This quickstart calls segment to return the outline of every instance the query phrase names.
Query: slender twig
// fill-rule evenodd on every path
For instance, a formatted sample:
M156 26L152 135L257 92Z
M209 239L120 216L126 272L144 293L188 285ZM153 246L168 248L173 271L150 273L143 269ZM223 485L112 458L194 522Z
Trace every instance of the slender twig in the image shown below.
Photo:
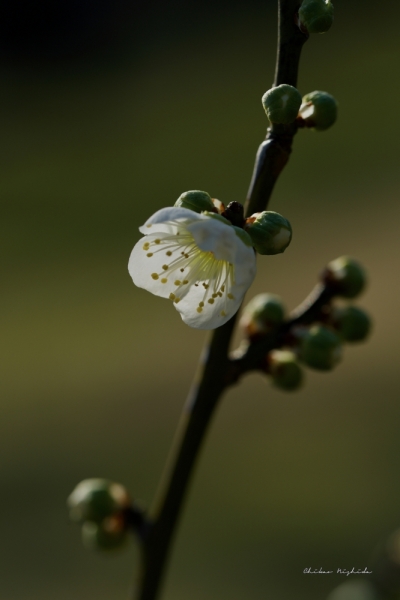
M236 320L234 316L230 321L213 332L199 372L184 409L171 456L161 482L155 505L150 515L151 523L148 533L142 544L142 562L140 576L135 596L139 600L155 600L159 590L172 540L195 463L211 417L219 399L225 388L231 383L231 361L228 357L229 347ZM272 127L268 132L267 138L261 145L257 154L255 167L246 204L246 216L265 209L267 205L276 180L289 157L293 137L297 130L297 125ZM298 65L302 45L307 38L298 28L295 22L296 13L300 4L299 0L279 0L279 27L277 65L274 85L285 83L296 85Z

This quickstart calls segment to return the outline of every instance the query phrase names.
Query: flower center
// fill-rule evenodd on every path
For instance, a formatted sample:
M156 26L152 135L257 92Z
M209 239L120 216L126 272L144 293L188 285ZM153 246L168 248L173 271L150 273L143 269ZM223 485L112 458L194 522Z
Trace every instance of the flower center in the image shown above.
M178 304L182 298L187 295L191 286L204 290L202 294L196 293L196 309L199 314L217 302L220 317L226 317L229 310L229 303L235 299L231 291L235 284L234 275L234 265L225 260L217 259L211 250L201 250L197 245L191 233L185 230L179 230L174 234L162 234L157 238L144 243L142 248L150 260L161 252L165 257L165 263L161 265L161 270L150 273L150 277L161 285L172 283L174 288L168 298Z

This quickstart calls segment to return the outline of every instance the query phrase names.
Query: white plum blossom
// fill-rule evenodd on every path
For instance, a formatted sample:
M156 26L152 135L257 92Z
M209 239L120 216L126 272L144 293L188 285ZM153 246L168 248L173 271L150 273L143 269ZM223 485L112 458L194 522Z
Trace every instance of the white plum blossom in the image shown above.
M207 214L200 214L188 209L176 207L168 207L158 211L139 229L145 235L134 247L129 260L128 269L134 283L154 294L171 300L185 323L192 327L203 329L213 329L222 325L236 313L245 293L253 281L256 271L255 253L253 247L246 243L246 235L223 219Z

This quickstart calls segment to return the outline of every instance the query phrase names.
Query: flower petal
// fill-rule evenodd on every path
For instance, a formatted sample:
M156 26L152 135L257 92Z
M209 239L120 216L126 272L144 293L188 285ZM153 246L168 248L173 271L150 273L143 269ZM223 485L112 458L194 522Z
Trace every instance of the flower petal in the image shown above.
M137 286L145 289L156 295L166 298L172 299L170 295L175 293L178 286L181 288L179 298L187 293L189 281L185 280L185 263L187 262L182 255L182 246L174 236L167 236L163 233L155 233L140 239L133 249L128 264L128 269L133 281ZM170 268L173 263L178 264L175 269Z
M177 207L166 207L161 209L152 215L139 229L144 235L157 232L171 232L176 230L177 226L174 222L179 221L194 221L207 219L207 217L185 208Z
M191 287L189 291L175 307L181 314L182 320L191 327L208 330L216 328L227 322L238 310L245 294L254 279L256 271L255 266L255 256L253 251L250 260L247 266L247 277L240 285L236 282L227 286L223 293L210 293L205 297L205 291L202 283ZM212 281L209 285L212 292Z
M217 260L223 260L233 263L235 259L239 242L244 245L237 237L234 230L231 226L224 223L216 219L211 218L205 219L187 224L186 229L192 234L195 241L201 250L212 252Z

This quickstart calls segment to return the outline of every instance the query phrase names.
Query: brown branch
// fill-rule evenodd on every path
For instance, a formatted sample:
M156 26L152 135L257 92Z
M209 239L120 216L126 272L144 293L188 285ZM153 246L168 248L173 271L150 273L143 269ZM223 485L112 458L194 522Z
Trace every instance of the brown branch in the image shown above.
M213 412L222 393L229 383L230 367L228 352L236 317L213 332L205 357L183 413L173 450L161 483L155 507L151 514L152 523L142 544L142 566L135 596L138 600L155 600L159 591L173 537L196 460ZM260 147L247 201L246 216L265 209L267 205L276 180L289 157L293 137L297 130L296 125L274 127L269 131L267 139ZM299 4L298 0L279 0L279 35L275 85L285 82L295 86L301 47L306 38L298 29L295 23L296 14Z

